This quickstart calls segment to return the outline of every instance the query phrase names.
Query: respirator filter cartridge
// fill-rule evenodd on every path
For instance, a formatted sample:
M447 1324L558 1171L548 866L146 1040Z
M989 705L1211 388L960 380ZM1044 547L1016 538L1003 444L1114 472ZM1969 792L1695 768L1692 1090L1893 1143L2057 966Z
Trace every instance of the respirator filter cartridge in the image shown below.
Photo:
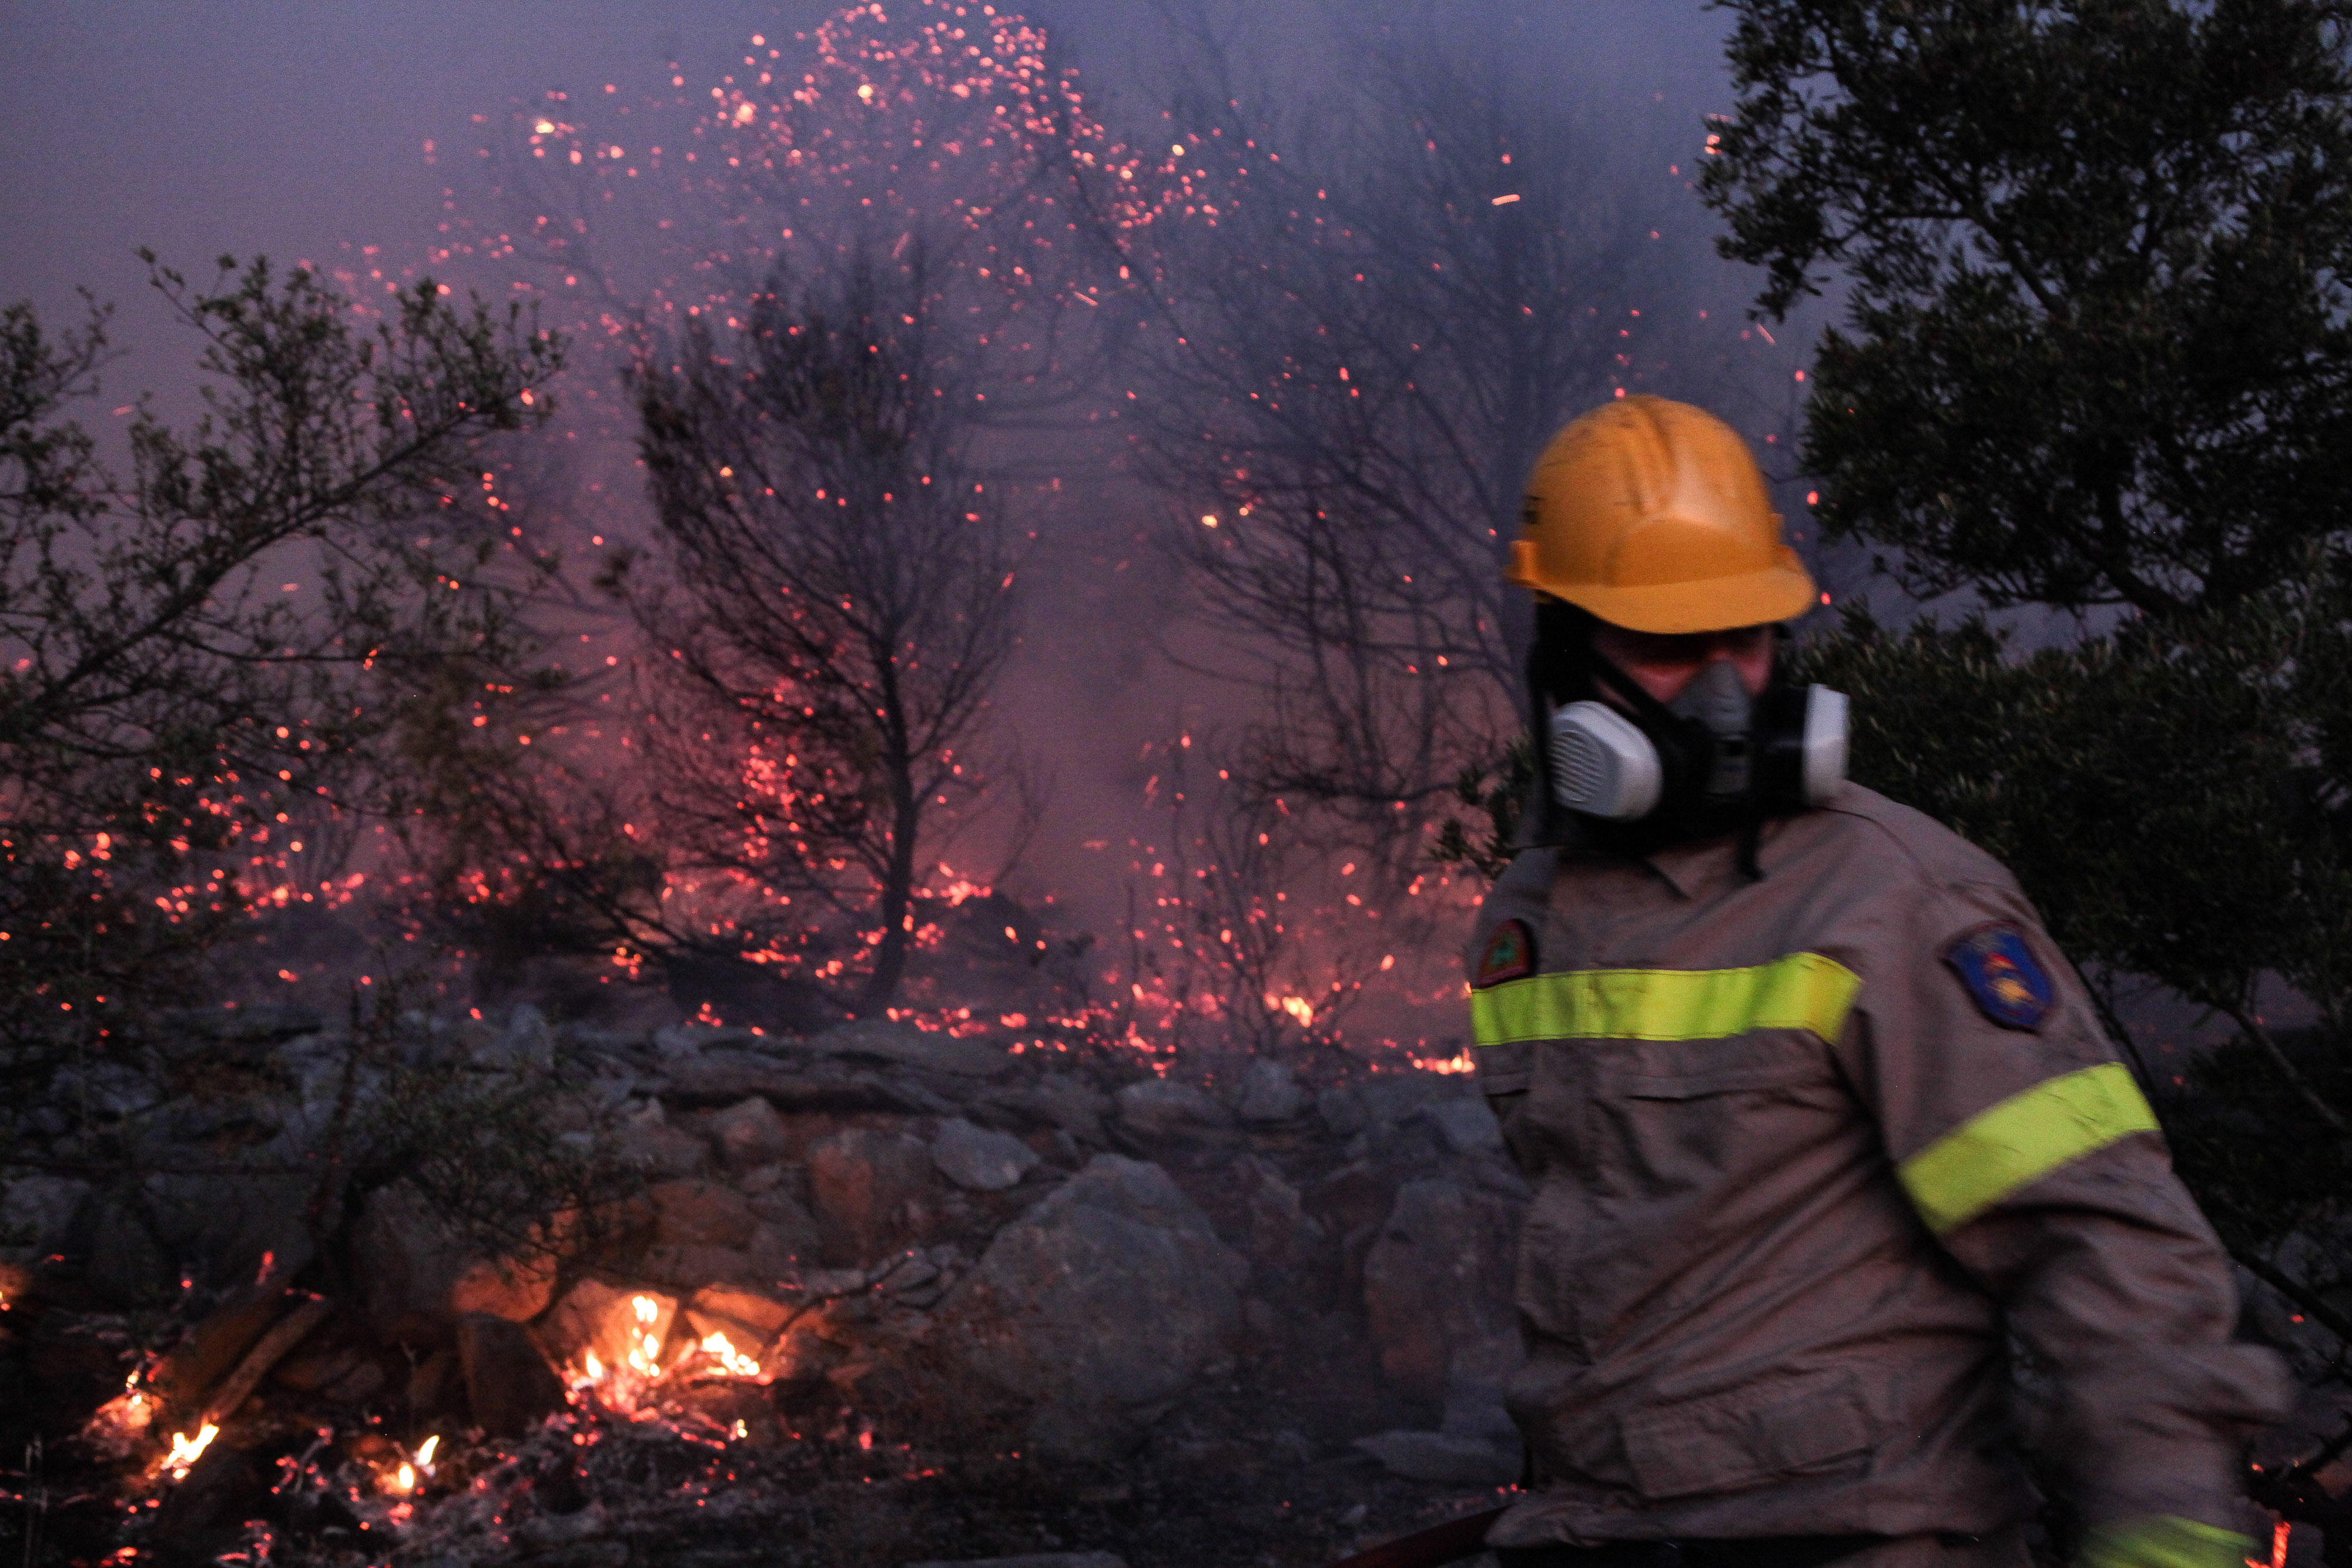
M1552 715L1549 760L1555 800L1569 810L1607 821L1633 821L1647 815L1657 804L1663 789L1663 769L1655 746L1629 718L1600 702L1586 700L1566 705Z

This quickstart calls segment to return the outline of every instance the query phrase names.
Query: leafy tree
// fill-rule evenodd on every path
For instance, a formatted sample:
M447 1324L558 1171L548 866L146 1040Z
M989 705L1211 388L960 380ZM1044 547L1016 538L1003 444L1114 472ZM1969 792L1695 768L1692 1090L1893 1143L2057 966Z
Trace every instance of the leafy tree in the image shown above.
M344 298L310 277L225 259L210 289L156 267L152 279L180 322L199 337L205 412L189 430L174 430L141 405L128 426L129 474L119 477L70 408L94 395L105 346L103 311L81 330L51 337L25 304L0 311L0 1065L12 1090L40 1082L63 1059L106 1040L151 1004L186 999L194 962L255 908L326 899L318 836L362 814L400 811L415 721L450 672L509 669L530 645L507 597L480 580L493 544L458 521L478 442L532 423L547 408L535 392L560 363L560 346L518 316L455 309L428 281L401 296L371 330Z
M1845 319L1822 338L1802 445L1829 532L1875 546L1895 583L1921 597L1965 590L1981 605L2074 612L2042 624L2059 644L2024 652L1974 618L1895 632L1859 614L1805 650L1804 670L1856 697L1855 776L1934 813L2006 859L2108 1001L2111 1021L2162 1108L2183 1173L2241 1261L2352 1344L2352 1322L2326 1297L2352 1279L2352 1241L2339 1213L2352 1080L2344 1046L2352 943L2352 7L2336 0L2080 0L2032 7L1983 0L1727 0L1738 104L1717 126L1701 190L1728 223L1724 253L1769 268L1759 309L1773 316L1835 279ZM2179 1068L2148 1061L2116 1011L2118 986L2144 975L2233 1022L2234 1043ZM2316 1005L2321 1023L2307 1041L2275 1037L2255 1002L2262 977L2278 974Z
M2345 280L2352 255L2352 7L2339 0L2079 0L2041 6L1978 0L1727 0L1738 19L1728 51L1739 100L1716 129L1700 190L1729 223L1723 253L1769 269L1759 306L1775 318L1836 277L1847 322L1822 335L1806 419L1803 459L1821 482L1823 528L1881 546L1898 582L1921 597L1967 588L1992 605L2123 606L2158 617L2254 596L2300 571L2308 541L2340 541L2352 525L2352 334Z

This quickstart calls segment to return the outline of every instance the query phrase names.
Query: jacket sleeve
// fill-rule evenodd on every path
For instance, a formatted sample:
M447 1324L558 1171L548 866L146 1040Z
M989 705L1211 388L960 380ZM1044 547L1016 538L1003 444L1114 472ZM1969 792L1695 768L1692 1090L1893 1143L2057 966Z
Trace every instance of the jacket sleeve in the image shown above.
M2036 1444L2058 1468L2093 1534L2088 1557L2118 1564L2161 1562L2236 1563L2248 1510L2237 1477L2239 1440L2254 1426L2278 1418L2286 1402L2284 1366L2271 1352L2230 1343L2238 1308L2225 1252L2176 1176L2147 1102L2107 1041L2086 991L2013 883L1919 886L1905 908L1889 909L1846 956L1863 981L1840 1049L1849 1075L1877 1120L1896 1176L1922 1222L1948 1255L2003 1306L2009 1327L2053 1385Z

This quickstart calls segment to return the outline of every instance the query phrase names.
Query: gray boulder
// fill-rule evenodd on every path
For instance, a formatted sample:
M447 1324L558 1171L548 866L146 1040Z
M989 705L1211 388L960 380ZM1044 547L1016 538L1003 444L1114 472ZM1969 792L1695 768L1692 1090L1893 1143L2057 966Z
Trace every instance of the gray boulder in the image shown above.
M786 1047L791 1052L866 1061L952 1077L988 1079L1001 1076L1012 1069L1014 1060L1003 1051L902 1024L881 1020L858 1020L833 1028Z
M369 1194L352 1234L350 1260L366 1315L380 1333L395 1338L441 1339L463 1317L473 1313L519 1322L538 1316L552 1300L557 1265L551 1252L516 1259L487 1259L469 1250L414 1185L403 1181Z
M1287 1122L1300 1114L1307 1103L1307 1094L1287 1067L1270 1058L1260 1057L1252 1061L1240 1078L1235 1097L1235 1111L1245 1124L1275 1124Z
M1102 1120L1113 1110L1111 1098L1066 1074L1047 1071L1033 1083L995 1086L974 1102L975 1107L1018 1124L1057 1128L1080 1141L1099 1144L1103 1138Z
M1370 1124L1402 1123L1424 1107L1443 1098L1446 1092L1444 1079L1439 1075L1417 1071L1381 1075L1364 1080L1352 1087Z
M506 1029L492 1047L477 1052L476 1061L516 1071L546 1072L553 1069L555 1051L554 1033L540 1009L528 1001L513 1007Z
M682 1177L698 1174L709 1164L709 1148L704 1140L668 1124L660 1101L648 1099L621 1117L614 1127L613 1144L618 1157L656 1177Z
M1457 1359L1483 1366L1507 1363L1517 1343L1512 1290L1517 1209L1501 1199L1447 1177L1404 1182L1363 1261L1364 1297L1370 1333L1383 1373L1400 1391L1434 1406L1444 1399Z
M1482 1094L1439 1102L1423 1109L1422 1116L1433 1128L1448 1149L1457 1155L1503 1149L1501 1126Z
M1351 1085L1322 1090L1317 1095L1318 1112L1328 1130L1336 1137L1349 1138L1364 1130L1369 1123L1369 1113L1361 1095Z
M973 1191L999 1191L1017 1185L1026 1172L1040 1163L1040 1157L1027 1145L1009 1134L984 1130L965 1120L957 1118L942 1122L930 1148L931 1162L941 1174L957 1186Z
M937 1186L929 1148L920 1139L903 1134L853 1127L809 1145L807 1169L814 1210L827 1257L833 1261L867 1263L903 1245L925 1228L925 1197Z
M731 1171L745 1171L782 1161L791 1152L791 1139L782 1117L766 1099L756 1095L746 1098L713 1115L708 1128L723 1165Z
M59 1176L26 1175L0 1185L0 1261L26 1263L64 1247L75 1218L93 1191L89 1183Z
M1030 1410L1028 1441L1038 1452L1064 1458L1100 1458L1129 1450L1150 1424L1213 1367L1227 1362L1241 1322L1240 1291L1248 1265L1219 1241L1207 1218L1158 1166L1105 1154L997 1235L982 1260L939 1309L938 1342L967 1374L1024 1402Z
M1252 1261L1262 1272L1264 1282L1297 1283L1294 1276L1316 1261L1327 1239L1326 1228L1304 1208L1300 1194L1272 1163L1255 1155L1244 1155L1233 1164L1229 1178L1245 1199L1247 1248Z
M1145 1138L1163 1138L1200 1130L1232 1126L1233 1114L1205 1090L1178 1081L1149 1078L1123 1086L1114 1097L1121 1122L1132 1132Z

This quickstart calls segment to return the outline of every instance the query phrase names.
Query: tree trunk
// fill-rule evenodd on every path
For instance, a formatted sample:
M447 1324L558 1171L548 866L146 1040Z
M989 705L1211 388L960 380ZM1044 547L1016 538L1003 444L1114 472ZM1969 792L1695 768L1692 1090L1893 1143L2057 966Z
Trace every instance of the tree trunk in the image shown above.
M913 777L916 758L909 753L897 685L887 664L884 664L884 701L888 734L885 757L892 807L892 832L889 854L876 911L884 925L873 967L856 1007L860 1017L880 1014L893 1000L904 974L910 934L908 929L921 805Z

